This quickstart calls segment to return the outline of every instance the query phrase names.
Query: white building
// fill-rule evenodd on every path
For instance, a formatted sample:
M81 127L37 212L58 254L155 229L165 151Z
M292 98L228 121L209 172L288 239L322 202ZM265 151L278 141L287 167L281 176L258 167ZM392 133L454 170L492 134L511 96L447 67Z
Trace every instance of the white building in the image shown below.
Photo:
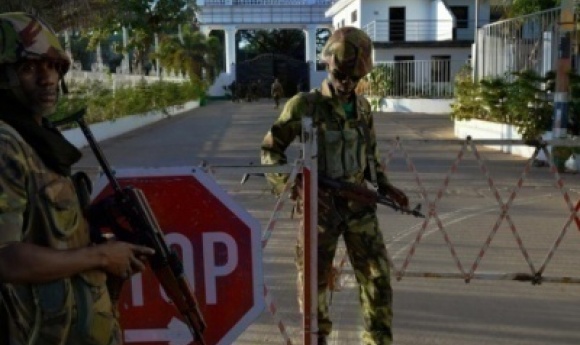
M232 38L236 31L245 28L261 29L278 28L297 28L305 31L307 39L307 47L306 60L311 62L316 59L313 30L323 27L339 28L345 26L354 26L365 30L374 42L374 60L376 64L384 63L396 66L399 77L404 73L406 91L410 91L409 84L414 90L427 88L432 89L434 81L448 89L457 70L471 59L476 28L490 22L490 0L311 0L199 0L198 4L201 9L199 21L202 29L206 32L216 29L226 30L226 58L228 69L218 82L222 85L229 80L233 80L235 71L230 67L235 59ZM315 64L311 64L310 71L311 85L316 85L321 78L321 71L316 71ZM211 89L220 93L221 88Z

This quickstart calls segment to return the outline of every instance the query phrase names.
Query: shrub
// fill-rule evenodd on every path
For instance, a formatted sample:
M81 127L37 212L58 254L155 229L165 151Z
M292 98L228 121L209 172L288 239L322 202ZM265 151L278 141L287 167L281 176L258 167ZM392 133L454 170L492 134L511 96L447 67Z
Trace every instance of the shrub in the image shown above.
M188 101L202 98L204 94L204 88L199 82L173 83L160 81L150 84L143 82L134 87L120 87L113 91L103 87L101 83L90 82L85 84L71 84L71 92L59 101L56 112L49 118L54 121L61 119L82 108L88 109L85 118L88 124L117 119L128 115L141 114L155 110L166 112L168 107L184 103Z
M483 117L482 112L481 99L479 94L480 90L478 84L473 81L472 74L472 68L468 65L464 65L455 77L454 84L454 97L455 101L451 104L451 115L452 119L462 120L464 119L481 118Z
M546 77L542 77L532 70L513 73L516 77L514 81L508 85L508 100L506 108L508 115L504 121L517 126L520 133L524 139L537 139L541 134L550 129L553 112L553 106L550 97L553 74L547 74Z
M475 83L472 79L471 68L465 68L456 75L455 81L455 100L452 104L451 118L459 120L478 119L515 125L524 139L535 139L551 127L553 111L553 104L550 97L554 87L555 74L550 72L544 77L539 76L536 72L529 70L515 73L511 76L488 78Z

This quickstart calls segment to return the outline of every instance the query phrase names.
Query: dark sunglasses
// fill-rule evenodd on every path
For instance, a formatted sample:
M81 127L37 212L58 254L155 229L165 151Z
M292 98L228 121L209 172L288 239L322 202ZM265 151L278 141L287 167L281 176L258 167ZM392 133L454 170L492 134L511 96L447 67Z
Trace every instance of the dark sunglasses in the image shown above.
M344 82L347 80L351 81L353 83L358 83L362 77L358 76L349 76L345 73L338 70L334 70L331 72L333 79L334 79L340 82Z

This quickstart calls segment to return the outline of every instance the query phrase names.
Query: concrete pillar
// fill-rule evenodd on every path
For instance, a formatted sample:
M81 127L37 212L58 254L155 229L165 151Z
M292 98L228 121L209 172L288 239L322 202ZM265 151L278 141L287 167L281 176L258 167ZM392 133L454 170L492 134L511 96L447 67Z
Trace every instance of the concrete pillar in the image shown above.
M310 25L303 29L305 36L305 60L307 61L311 61L315 64L316 58L316 32L317 28L314 26L310 26Z
M234 71L235 67L236 55L236 32L237 30L235 26L231 25L224 26L225 34L225 53L226 73L230 74Z
M103 70L103 64L102 53L101 44L100 40L97 44L96 51L96 71L98 72L102 72Z
M156 61L155 66L155 75L160 78L161 78L160 69L160 63L159 58L156 58L155 61ZM155 46L154 49L157 54L159 51L159 37L157 33L155 33L154 38L154 42Z
M129 54L127 50L128 40L128 33L127 28L123 27L122 29L123 47L123 52L124 57L122 61L121 68L121 73L124 74L129 74L130 72L130 58Z
M317 27L313 25L307 25L303 30L305 37L305 59L307 63L308 61L309 67L309 85L312 80L312 76L316 71L316 61L317 57L316 50L316 35Z
M70 32L68 29L64 31L64 43L65 47L64 47L67 54L71 60L73 59L71 45Z

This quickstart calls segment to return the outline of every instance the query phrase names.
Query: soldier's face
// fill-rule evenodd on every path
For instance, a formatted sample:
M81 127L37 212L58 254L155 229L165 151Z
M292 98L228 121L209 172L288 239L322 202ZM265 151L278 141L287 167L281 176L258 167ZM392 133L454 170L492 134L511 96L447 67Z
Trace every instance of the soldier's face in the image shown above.
M33 116L38 117L49 115L54 111L58 98L58 87L59 77L62 67L60 63L50 60L24 60L24 61L14 64L14 68L19 81L20 89L20 97L24 105L33 111Z
M352 93L356 87L362 76L354 75L334 66L330 66L329 71L329 78L339 98L349 97Z

